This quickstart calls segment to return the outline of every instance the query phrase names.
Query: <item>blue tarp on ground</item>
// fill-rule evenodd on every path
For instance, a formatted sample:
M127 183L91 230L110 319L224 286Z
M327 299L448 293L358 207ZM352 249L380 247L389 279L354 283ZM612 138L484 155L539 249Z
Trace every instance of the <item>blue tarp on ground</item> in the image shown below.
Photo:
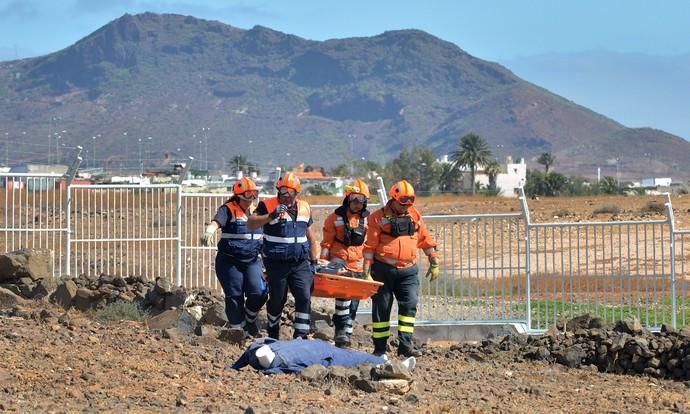
M362 364L385 364L385 358L358 351L336 348L333 344L320 340L309 340L297 339L286 341L282 341L269 338L262 338L250 346L244 353L231 367L238 370L249 365L265 374L288 373L298 373L308 366L319 364L327 367L334 366L352 367ZM255 355L257 349L266 344L275 353L275 357L270 367L266 368L261 367Z

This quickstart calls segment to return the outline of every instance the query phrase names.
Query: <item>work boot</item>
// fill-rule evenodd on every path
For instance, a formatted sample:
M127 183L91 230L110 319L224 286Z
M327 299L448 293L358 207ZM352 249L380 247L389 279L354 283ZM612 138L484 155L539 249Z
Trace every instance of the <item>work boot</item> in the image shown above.
M412 357L420 357L423 355L422 351L413 347L399 347L397 353L398 356L403 356L407 358Z
M349 335L344 331L338 331L340 332L336 332L335 339L334 337L335 346L339 348L349 348L351 345L351 339Z
M267 331L268 337L278 340L279 340L279 334L280 326L278 325L273 327L268 326Z
M373 355L381 357L385 357L386 353L386 349L377 348L376 347L372 353Z
M255 321L252 323L247 323L245 326L245 331L247 335L253 337L253 338L257 338L260 336L258 327Z

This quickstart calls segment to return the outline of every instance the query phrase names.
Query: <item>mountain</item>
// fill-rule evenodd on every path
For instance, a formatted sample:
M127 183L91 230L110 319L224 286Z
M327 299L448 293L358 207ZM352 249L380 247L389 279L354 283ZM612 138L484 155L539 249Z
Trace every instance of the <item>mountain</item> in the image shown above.
M690 54L675 56L653 56L636 53L620 53L602 50L575 53L554 53L516 58L500 62L519 76L595 110L612 117L629 126L646 126L655 125L690 140L690 120L687 115L687 109L690 105L690 97L687 92L690 88Z
M653 129L632 129L523 80L500 65L473 57L454 45L418 30L397 30L370 37L313 41L258 26L248 30L187 16L146 14L122 16L66 49L41 57L0 63L0 123L8 130L12 160L45 159L55 153L54 146L83 144L88 151L86 164L94 152L111 166L124 164L136 169L139 156L148 164L160 163L165 153L194 155L203 167L220 168L234 155L244 154L264 167L304 163L331 166L353 159L389 160L404 146L429 146L439 155L453 150L460 136L473 131L489 142L495 156L526 157L533 168L537 154L550 151L557 156L556 171L596 175L596 166L609 166L616 159L622 177L671 175L675 178L690 178L690 144L678 137Z

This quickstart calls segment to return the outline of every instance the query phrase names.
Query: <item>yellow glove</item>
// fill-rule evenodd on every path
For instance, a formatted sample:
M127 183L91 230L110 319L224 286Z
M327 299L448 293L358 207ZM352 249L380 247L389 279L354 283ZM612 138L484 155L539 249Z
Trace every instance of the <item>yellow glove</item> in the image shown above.
M201 244L204 246L212 246L213 244L215 233L217 226L212 223L207 226L204 233L201 238Z
M365 280L369 281L373 281L373 278L371 274L371 265L365 263L363 269L363 273L362 278Z
M439 263L437 258L434 257L429 259L429 267L427 271L425 276L429 278L430 281L433 281L437 279L439 275L440 269Z

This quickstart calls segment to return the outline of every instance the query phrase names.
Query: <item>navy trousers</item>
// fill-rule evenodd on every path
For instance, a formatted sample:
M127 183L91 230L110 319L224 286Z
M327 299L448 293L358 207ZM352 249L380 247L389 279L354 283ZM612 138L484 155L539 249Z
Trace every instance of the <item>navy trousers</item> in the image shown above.
M266 302L267 296L267 287L263 277L262 263L257 258L249 262L240 261L218 251L215 262L216 275L225 294L225 310L230 326L236 328L243 328L248 324L254 324L259 311Z
M314 270L307 259L299 261L281 261L263 260L266 267L269 296L267 305L268 321L268 335L275 339L279 339L280 318L287 299L288 289L292 294L295 300L295 317L293 338L306 338L310 330L311 293L314 275Z
M418 296L419 279L417 265L406 268L399 268L374 260L371 269L373 279L383 283L376 294L372 296L372 336L376 353L381 353L385 352L390 332L390 315L394 296L398 303L398 329L399 349L406 350L412 349L412 343Z

